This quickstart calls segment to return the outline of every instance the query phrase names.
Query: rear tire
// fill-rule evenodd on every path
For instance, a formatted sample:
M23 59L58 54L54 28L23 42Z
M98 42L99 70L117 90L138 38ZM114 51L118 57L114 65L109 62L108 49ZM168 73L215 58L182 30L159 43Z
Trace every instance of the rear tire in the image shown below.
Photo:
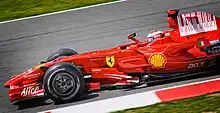
M55 65L49 68L45 74L43 81L44 85L44 89L47 96L56 103L63 103L69 101L73 101L81 95L84 89L84 79L82 74L80 70L74 65L70 63L64 62Z
M64 56L69 56L73 55L78 54L77 52L71 49L65 48L61 49L60 49L55 52L50 54L47 59L46 62L48 62L56 59L57 58Z

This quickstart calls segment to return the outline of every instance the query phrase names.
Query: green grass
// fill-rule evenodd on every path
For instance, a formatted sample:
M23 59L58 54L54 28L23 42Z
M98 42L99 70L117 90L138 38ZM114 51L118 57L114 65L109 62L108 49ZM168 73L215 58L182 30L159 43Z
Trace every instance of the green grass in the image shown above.
M107 2L118 1L116 0L0 0L0 21L4 21L9 20L21 18L29 16L33 16L52 12L65 10L75 8L91 5L103 3Z
M183 99L184 100L179 100L168 102L160 103L145 107L135 108L124 110L113 112L111 113L220 113L220 93L216 93L216 94L205 95L193 98Z

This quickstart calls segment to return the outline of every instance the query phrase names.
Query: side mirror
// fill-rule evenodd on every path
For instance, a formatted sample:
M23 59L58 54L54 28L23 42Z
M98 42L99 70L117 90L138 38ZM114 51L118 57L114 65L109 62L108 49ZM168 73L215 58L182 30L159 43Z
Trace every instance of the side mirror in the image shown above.
M140 41L135 38L136 37L136 33L132 33L134 34L130 34L128 37L128 39L130 39L134 41L134 42L138 44L138 43L142 43Z
M46 61L41 61L40 64L46 63Z
M136 33L132 33L134 34L130 34L128 37L128 39L132 39L132 38L136 37Z

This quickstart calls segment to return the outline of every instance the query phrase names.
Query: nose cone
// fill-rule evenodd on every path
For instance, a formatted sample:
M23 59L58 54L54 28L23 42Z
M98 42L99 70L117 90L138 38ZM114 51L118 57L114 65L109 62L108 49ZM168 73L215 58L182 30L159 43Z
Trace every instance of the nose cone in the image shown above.
M23 78L24 74L25 76L25 71L24 73L14 76L12 76L9 80L4 83L4 87L8 88L12 85L19 83Z
M9 88L9 84L8 81L4 83L4 87Z
M10 88L8 87L10 87L10 83L14 78L16 76L11 76L10 80L9 80L4 83L4 87Z

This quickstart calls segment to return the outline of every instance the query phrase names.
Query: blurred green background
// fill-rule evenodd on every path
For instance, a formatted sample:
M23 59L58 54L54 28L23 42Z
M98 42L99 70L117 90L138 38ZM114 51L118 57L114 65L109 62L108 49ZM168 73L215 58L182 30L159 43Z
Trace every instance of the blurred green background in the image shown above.
M29 16L33 16L52 12L65 10L75 8L91 5L103 3L107 2L118 1L116 0L0 0L0 21L4 21L9 20L21 18Z

